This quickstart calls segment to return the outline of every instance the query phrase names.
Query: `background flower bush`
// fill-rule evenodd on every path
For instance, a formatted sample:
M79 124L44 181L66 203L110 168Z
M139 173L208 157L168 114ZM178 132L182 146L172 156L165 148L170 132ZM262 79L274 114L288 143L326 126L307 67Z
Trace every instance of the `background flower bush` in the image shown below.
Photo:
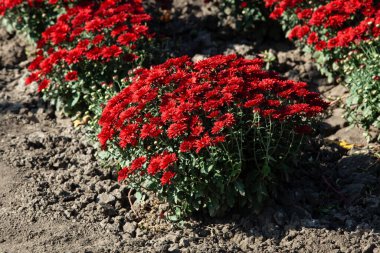
M41 34L48 26L53 25L58 15L64 12L66 7L77 0L32 0L34 1L26 0L2 0L0 3L0 19L11 28L25 32L33 40L38 40L41 36Z
M305 83L282 79L275 74L264 70L263 61L259 59L249 60L231 55L227 56L215 56L192 64L188 57L171 59L163 64L147 69L142 68L135 71L132 83L108 102L99 121L102 129L98 136L101 146L109 151L109 156L120 163L119 179L138 191L152 190L169 202L175 211L175 218L199 210L206 210L213 216L221 213L235 206L256 206L270 193L277 178L287 170L286 164L287 158L296 152L303 134L312 132L310 125L313 118L324 110L327 105L319 98L319 94L308 91Z
M298 44L313 54L322 73L327 75L331 81L336 62L344 58L355 46L363 41L370 40L380 35L380 8L379 3L375 0L362 1L354 0L345 1L341 0L317 1L309 1L299 0L295 1L279 0L265 0L266 7L274 7L270 17L276 19L280 20L290 39L296 40Z
M361 1L357 0L344 1L340 0L320 1L309 1L299 0L295 1L279 0L265 0L267 7L273 7L272 18L279 19L288 33L288 37L297 41L297 44L313 55L320 70L332 81L341 75L350 91L350 95L346 102L347 119L352 123L361 125L367 130L372 126L378 128L378 103L380 96L377 91L378 83L372 78L378 74L379 62L375 59L379 50L378 38L380 34L380 1L372 0Z
M148 30L147 22L151 17L145 13L141 1L104 0L99 4L93 1L83 3L67 10L67 13L61 15L55 24L47 28L42 34L42 38L38 42L38 55L29 67L30 74L26 81L27 85L33 82L38 82L38 90L43 92L45 98L67 113L72 114L85 111L89 109L93 111L106 99L107 94L120 90L123 84L115 82L118 76L126 76L131 69L150 61L148 49L152 37Z
M358 124L362 126L367 130L374 128L380 129L380 70L379 66L380 58L380 47L379 38L362 44L357 52L352 51L346 59L342 62L340 70L345 78L345 82L349 85L350 91L349 97L346 100L346 115L349 122L353 124ZM380 142L380 136L372 136L368 135L369 140L374 137Z

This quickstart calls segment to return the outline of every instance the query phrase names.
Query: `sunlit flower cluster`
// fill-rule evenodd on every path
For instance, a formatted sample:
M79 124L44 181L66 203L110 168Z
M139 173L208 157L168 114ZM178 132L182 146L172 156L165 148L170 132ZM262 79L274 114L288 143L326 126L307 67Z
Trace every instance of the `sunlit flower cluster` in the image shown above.
M251 118L253 114L257 114L264 118L293 124L296 131L310 132L310 128L305 120L315 116L326 108L326 104L319 98L319 94L307 90L305 83L282 79L275 74L263 70L263 61L259 59L249 60L231 55L227 56L215 56L193 64L188 57L170 59L166 63L147 69L139 69L134 72L135 76L132 83L109 101L104 110L99 123L103 128L98 137L101 144L105 149L109 142L115 143L121 148L131 153L135 148L140 155L131 161L131 165L123 168L119 173L119 180L124 180L129 175L137 172L160 176L162 184L170 183L170 179L177 173L187 173L181 170L181 161L178 161L178 153L193 153L200 156L210 148L229 141L229 133L238 129L248 129L253 127Z

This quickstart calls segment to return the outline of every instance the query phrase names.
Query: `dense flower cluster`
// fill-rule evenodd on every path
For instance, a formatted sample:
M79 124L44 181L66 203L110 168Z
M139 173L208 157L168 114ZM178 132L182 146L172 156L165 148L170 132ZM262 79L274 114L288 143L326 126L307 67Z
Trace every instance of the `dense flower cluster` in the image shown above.
M78 96L83 96L91 91L89 87L95 85L94 91L102 87L99 83L108 84L113 82L114 76L126 74L128 70L138 65L142 43L151 37L145 22L150 21L150 16L145 13L140 0L125 1L119 0L105 0L99 4L90 1L68 9L66 13L60 16L55 24L49 27L42 33L42 37L38 42L38 55L29 67L31 74L26 81L27 85L33 82L38 82L38 90L59 90L62 96L72 97L72 93L79 92Z
M200 165L221 167L221 183L231 180L226 161L220 164L215 160L221 159L218 155L211 159L212 153L222 149L225 153L236 152L236 147L231 150L228 149L236 133L246 131L241 137L240 142L244 140L239 162L242 162L243 150L247 150L254 146L248 134L249 129L263 127L272 122L284 123L291 127L288 133L297 131L310 132L307 119L315 116L326 108L326 104L319 98L319 94L307 90L305 83L281 79L276 74L263 71L263 61L259 59L248 60L232 55L227 56L215 56L193 64L188 57L171 59L163 64L147 69L136 69L132 83L108 102L99 121L102 129L98 137L103 148L115 145L124 151L127 165L119 171L119 180L127 180L134 175L148 176L156 179L163 185L173 185L177 187L184 184L184 179L200 170ZM254 115L262 119L254 123ZM198 180L210 181L198 175ZM189 164L186 159L192 159L196 162ZM198 183L191 181L190 183L196 188ZM209 190L214 186L208 185Z
M380 36L380 4L375 0L341 0L319 1L293 0L294 1L284 0L265 0L267 7L275 6L271 16L276 19L284 15L291 15L296 21L297 25L292 28L289 34L289 38L294 39L305 39L309 45L314 45L317 50L329 49L339 47L346 47L364 40L371 39ZM294 24L294 20L292 20L292 25Z

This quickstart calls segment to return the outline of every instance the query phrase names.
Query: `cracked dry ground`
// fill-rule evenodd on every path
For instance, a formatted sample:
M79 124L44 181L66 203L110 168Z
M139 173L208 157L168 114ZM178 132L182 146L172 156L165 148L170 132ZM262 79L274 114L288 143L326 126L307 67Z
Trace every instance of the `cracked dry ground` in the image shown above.
M376 145L366 146L359 129L350 129L341 117L341 109L336 105L320 127L325 135L304 147L302 154L303 162L299 164L293 177L279 191L281 195L267 203L258 215L244 210L236 211L223 218L192 217L180 225L175 225L159 218L159 214L168 208L165 204L159 202L152 196L145 203L134 203L135 214L129 205L127 187L116 184L113 172L98 164L94 156L96 151L86 137L84 131L73 128L70 119L62 118L36 96L32 87L25 87L22 80L27 62L23 40L0 30L0 252L248 252L380 252L380 184L380 161L372 155L376 150ZM347 91L342 87L325 85L307 56L302 55L297 49L275 50L280 72L291 78L298 76L310 82L323 82L319 86L325 97L339 98ZM225 41L222 47L215 47L215 43L196 51L198 58L210 51L233 52L249 56L250 48L246 44L232 43L226 48ZM358 144L354 149L347 151L332 141L344 138L350 142ZM200 29L200 40L211 31ZM212 33L205 37L212 39Z

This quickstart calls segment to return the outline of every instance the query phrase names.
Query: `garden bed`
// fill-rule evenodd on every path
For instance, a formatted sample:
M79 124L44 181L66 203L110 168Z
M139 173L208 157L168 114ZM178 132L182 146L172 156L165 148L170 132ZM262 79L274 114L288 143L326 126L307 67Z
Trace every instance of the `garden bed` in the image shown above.
M220 53L235 53L248 57L255 56L260 49L271 49L276 58L273 65L283 76L308 82L333 104L328 114L318 128L319 136L305 146L293 177L289 178L279 189L277 197L266 202L260 212L254 213L243 210L233 210L227 217L215 218L193 216L178 225L167 221L163 216L168 207L153 195L144 203L135 202L133 197L128 197L129 191L126 185L118 185L116 173L103 167L95 158L96 150L87 137L83 127L74 128L71 120L60 115L35 95L33 87L25 87L23 80L26 74L27 56L26 42L19 37L0 30L0 208L0 250L6 252L314 252L380 252L380 187L378 183L380 179L379 144L367 144L362 129L350 127L342 117L341 103L346 93L345 87L330 84L319 74L309 57L276 34L267 34L252 47L251 36L233 34L228 30L222 34L212 26L212 10L180 1L175 4L178 16L160 27L166 37L179 43L167 44L175 55L190 54L194 60Z

